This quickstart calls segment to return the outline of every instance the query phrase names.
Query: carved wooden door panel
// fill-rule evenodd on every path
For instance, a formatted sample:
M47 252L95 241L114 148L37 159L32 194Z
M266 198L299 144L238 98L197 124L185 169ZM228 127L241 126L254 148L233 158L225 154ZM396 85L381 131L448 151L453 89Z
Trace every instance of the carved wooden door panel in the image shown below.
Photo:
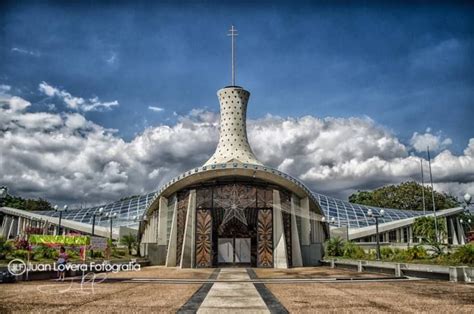
M196 212L196 267L212 267L212 217L211 210L205 209L198 209Z
M257 243L257 267L273 267L273 228L272 209L262 209L258 211Z

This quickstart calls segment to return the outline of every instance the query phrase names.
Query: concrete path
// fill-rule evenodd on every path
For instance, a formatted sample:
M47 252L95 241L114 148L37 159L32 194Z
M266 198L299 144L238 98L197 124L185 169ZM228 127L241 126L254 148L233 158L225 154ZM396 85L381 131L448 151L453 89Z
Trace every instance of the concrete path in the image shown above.
M270 313L265 303L258 292L253 283L249 282L236 282L240 281L251 280L245 268L222 268L218 277L218 280L234 280L235 282L215 282L197 312L198 313L227 313L225 314L242 312L249 313Z

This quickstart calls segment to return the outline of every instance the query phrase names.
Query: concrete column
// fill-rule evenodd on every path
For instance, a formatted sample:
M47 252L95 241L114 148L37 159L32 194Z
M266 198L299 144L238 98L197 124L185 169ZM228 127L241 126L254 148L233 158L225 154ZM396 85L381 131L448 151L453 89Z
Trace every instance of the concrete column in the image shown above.
M1 227L0 231L0 235L4 238L6 238L6 228L7 216L4 216Z
M461 223L460 222L458 217L455 218L457 224L457 228L459 237L459 243L462 245L466 244L465 239L465 235L463 227Z
M195 264L195 250L195 225L196 203L196 190L191 190L190 192L187 210L186 220L184 234L182 249L180 265L181 268L192 268Z
M451 282L464 282L465 280L465 274L467 267L468 266L461 266L459 267L449 267L449 277Z
M452 243L453 245L457 245L459 244L457 235L456 231L456 227L455 229L453 222L453 218L449 219L451 231L452 239Z
M288 268L287 255L287 251L285 237L284 233L283 220L281 208L281 201L280 194L278 190L273 190L273 228L274 256L274 268Z
M302 256L301 249L298 232L296 218L296 211L297 211L294 197L292 194L291 201L291 238L292 245L291 243L292 250L292 263L293 267L299 267L303 266Z
M402 276L401 264L400 263L396 263L395 266L395 277L402 277Z
M176 266L177 261L176 260L177 256L176 252L177 246L177 213L178 201L176 201L174 205L173 211L172 226L171 224L170 236L168 244L166 260L166 266L168 267L172 267Z
M22 219L23 221L22 217L18 217L17 220L17 235L19 235L23 232L20 231L22 231L21 229Z
M168 206L168 199L164 198L165 197L160 197L159 202L159 208L158 229L158 245L167 245L167 228Z
M302 246L310 245L311 225L310 216L309 199L310 198L306 197L302 199L301 200L301 232L301 237L300 241Z
M358 272L363 272L363 262L359 260L357 264Z
M14 221L13 217L10 216L9 218L9 222L7 235L6 239L9 239L12 234L13 231Z

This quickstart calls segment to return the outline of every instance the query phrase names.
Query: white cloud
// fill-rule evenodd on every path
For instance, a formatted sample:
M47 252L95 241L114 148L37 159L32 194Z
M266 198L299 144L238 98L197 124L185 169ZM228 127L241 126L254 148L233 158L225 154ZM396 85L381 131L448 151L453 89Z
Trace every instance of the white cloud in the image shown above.
M27 107L31 106L31 103L27 101L22 98L16 96L12 96L14 97L11 97L8 103L9 107L10 107L10 111L15 112L22 111L26 109Z
M156 190L160 185L181 172L203 164L214 151L218 138L218 114L202 110L193 110L188 116L179 116L175 124L147 128L128 142L101 126L89 121L80 113L64 113L26 112L29 102L18 97L14 102L21 103L12 110L9 104L14 97L10 96L0 110L0 151L2 155L0 183L9 186L13 192L28 197L44 197L52 200L73 203L99 203L120 198L127 195L138 194ZM283 118L268 116L261 119L248 121L249 139L256 155L265 164L282 170L302 180L313 190L343 197L356 190L376 187L385 184L419 178L419 159L409 154L411 148L400 142L397 137L370 119L351 118L345 119L329 118L321 119L310 116L299 118ZM474 189L474 137L461 155L457 156L445 149L432 160L433 174L436 186L443 190L459 195Z
M153 106L148 106L148 109L153 111L156 112L160 112L164 110L164 108Z
M11 90L11 86L3 84L0 84L0 94L6 93L7 92Z
M444 137L440 132L438 135L436 135L429 133L432 130L428 128L427 133L421 134L415 132L411 138L410 143L417 152L426 152L428 147L433 151L438 151L444 149L452 144L452 139Z
M39 52L25 49L16 47L14 47L10 49L12 50L10 51L25 55L31 55L29 56L39 57L41 54Z
M75 110L87 112L90 111L99 111L108 110L115 106L119 105L118 101L105 102L101 102L98 97L94 97L87 100L81 97L75 97L65 90L61 90L44 82L40 83L38 88L40 92L50 97L57 97L62 100L66 104L68 108Z
M111 52L109 57L107 59L106 57L106 62L110 65L112 65L116 63L118 58L117 57L117 53L113 52Z

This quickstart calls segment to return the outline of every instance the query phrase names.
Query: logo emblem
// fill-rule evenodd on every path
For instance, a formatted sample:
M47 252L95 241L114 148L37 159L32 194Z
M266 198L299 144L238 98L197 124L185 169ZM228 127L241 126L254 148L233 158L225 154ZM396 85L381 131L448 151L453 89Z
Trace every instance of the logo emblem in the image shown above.
M12 259L8 264L8 270L11 274L15 276L19 276L23 275L26 271L27 267L24 261L20 259Z

